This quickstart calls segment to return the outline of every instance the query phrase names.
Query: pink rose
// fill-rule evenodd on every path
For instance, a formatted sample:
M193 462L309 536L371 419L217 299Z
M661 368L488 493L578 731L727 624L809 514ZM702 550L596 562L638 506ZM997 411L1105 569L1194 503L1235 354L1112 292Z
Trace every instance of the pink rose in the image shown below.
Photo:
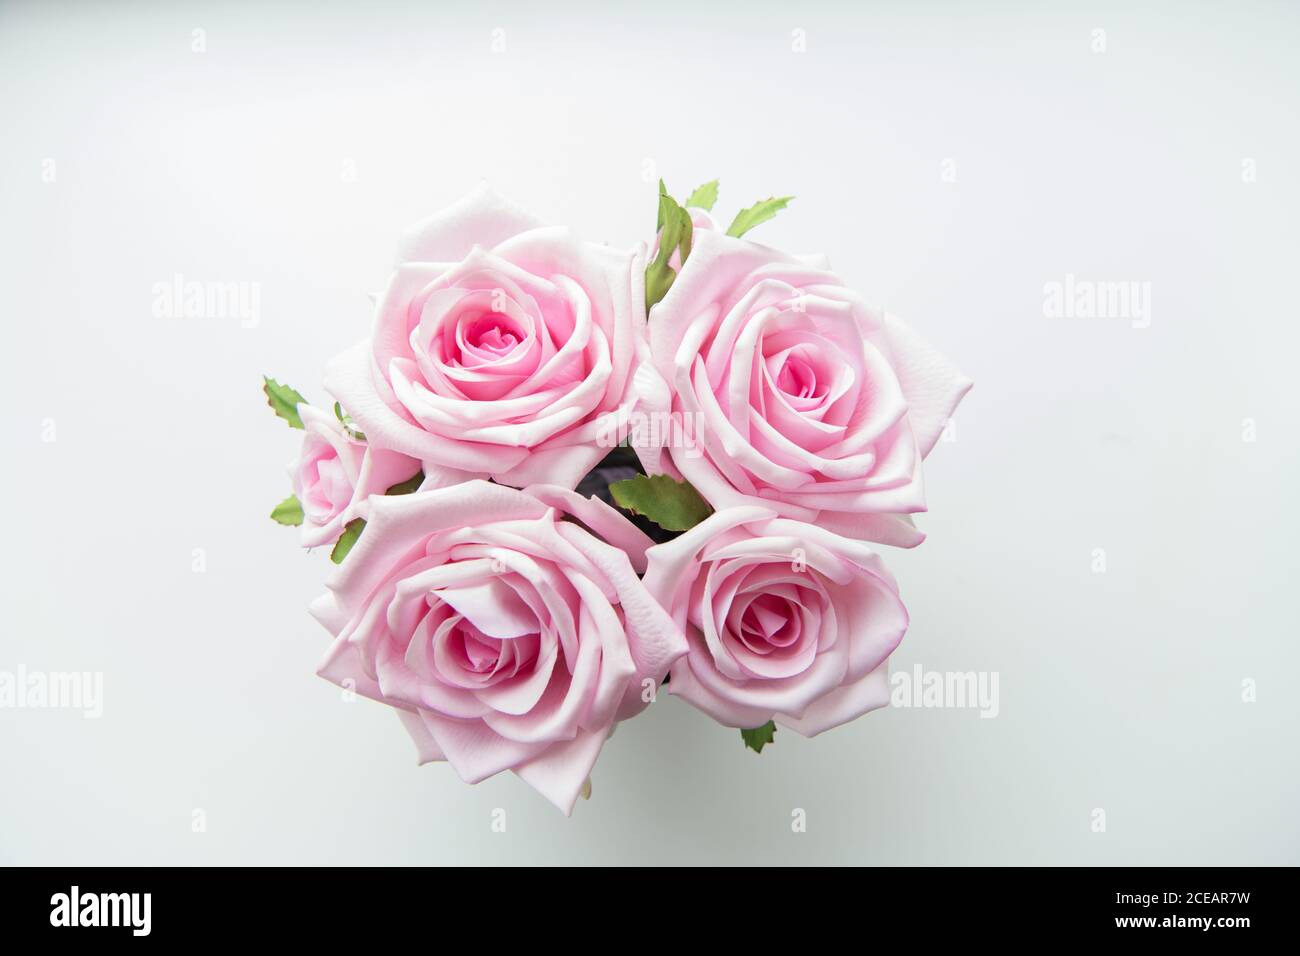
M923 539L905 514L925 510L920 466L971 383L925 341L896 318L871 310L817 259L795 257L711 230L698 230L690 256L665 298L653 308L649 323L650 350L657 370L671 384L672 398L657 396L695 439L688 448L637 447L648 471L684 477L715 507L761 503L784 515L858 538L911 547Z
M416 743L421 761L446 760L467 783L510 769L568 814L615 723L644 709L672 661L686 651L683 636L637 578L650 540L610 506L551 485L520 491L478 480L438 490L373 500L370 519L356 546L328 583L329 593L313 604L313 613L337 637L319 674L395 708Z
M908 625L908 615L898 595L896 583L869 546L805 523L775 517L770 509L742 506L715 513L683 535L649 549L644 584L686 633L690 651L671 667L668 689L725 725L755 729L770 720L810 737L889 703L886 659L900 641Z
M326 373L326 387L344 405L371 442L420 459L429 475L442 469L455 477L486 476L515 487L543 481L571 488L608 452L601 437L616 434L638 401L632 380L644 357L644 261L642 248L626 252L578 240L567 228L546 226L485 189L407 231L396 271L377 305L373 336L334 360Z
M367 443L352 438L334 415L304 404L297 407L306 432L299 458L290 468L292 488L302 507L301 544L308 548L329 544L338 538L346 524L357 517L366 518L369 495L384 495L388 488L413 477L420 469L420 462L399 453L370 448Z

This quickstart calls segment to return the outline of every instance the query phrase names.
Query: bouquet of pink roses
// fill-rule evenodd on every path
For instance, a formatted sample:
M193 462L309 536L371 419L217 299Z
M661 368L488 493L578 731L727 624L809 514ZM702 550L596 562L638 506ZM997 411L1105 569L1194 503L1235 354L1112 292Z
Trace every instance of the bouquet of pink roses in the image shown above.
M303 547L328 547L336 565L311 613L335 636L319 674L393 709L413 739L421 761L445 761L469 784L510 769L569 814L615 724L643 711L663 685L762 750L780 725L810 737L888 703L887 659L905 632L909 617L873 544L913 547L923 539L909 516L924 509L921 467L970 382L907 325L866 305L819 257L789 255L743 237L789 202L772 198L741 211L724 232L712 217L716 180L678 204L661 185L654 241L625 251L583 241L566 228L547 226L485 189L407 231L397 266L377 304L371 335L329 363L323 383L333 407L315 408L293 389L267 378L263 389L275 413L305 433L300 457L291 467L292 494L271 513L278 523L299 526Z

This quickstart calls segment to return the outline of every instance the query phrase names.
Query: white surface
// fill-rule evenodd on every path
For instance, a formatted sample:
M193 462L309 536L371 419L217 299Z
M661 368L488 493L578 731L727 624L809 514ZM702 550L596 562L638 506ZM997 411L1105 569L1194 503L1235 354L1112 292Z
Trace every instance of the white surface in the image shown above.
M982 16L934 3L924 12L841 13L849 4L731 4L735 13L610 14L595 6L452 11L374 3L359 6L6 4L0 12L0 268L7 338L0 373L4 503L0 668L103 671L104 715L0 709L0 863L864 862L869 863L1300 863L1296 582L1300 322L1295 297L1300 16L1285 4L1170 4L1147 13L1007 3ZM720 175L722 215L774 192L799 198L754 238L798 251L822 250L855 286L923 330L977 380L950 442L930 458L928 542L913 553L888 552L914 619L896 666L999 672L1000 716L986 721L971 710L886 710L809 742L786 732L762 756L670 696L618 731L595 770L594 795L567 820L510 774L469 789L444 766L419 768L395 718L313 676L327 636L305 613L328 565L268 519L299 437L273 418L258 390L264 371L319 399L323 362L362 336L401 229L485 179L545 217L617 244L635 241L654 223L652 162L677 193ZM1152 323L1044 317L1044 285L1070 272L1082 279L1151 282ZM154 317L153 285L185 279L261 283L261 322ZM792 809L807 811L807 833L791 832ZM1093 548L1106 549L1107 573L1092 573ZM207 573L192 573L192 549L205 549ZM507 832L491 831L493 808L506 809ZM1106 810L1106 833L1091 832L1093 808ZM206 29L206 53L191 52L193 29ZM792 53L792 30L806 30L807 52ZM1245 678L1257 681L1257 703L1241 702ZM1092 52L1094 27L1106 30L1107 52ZM206 812L207 832L191 832L193 809Z

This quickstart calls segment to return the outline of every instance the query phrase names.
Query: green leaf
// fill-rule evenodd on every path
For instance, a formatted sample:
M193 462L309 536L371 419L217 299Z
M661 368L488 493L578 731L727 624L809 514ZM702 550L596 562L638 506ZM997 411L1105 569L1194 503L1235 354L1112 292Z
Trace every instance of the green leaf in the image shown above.
M330 558L335 564L341 563L352 549L365 527L366 523L364 519L358 518L347 523L344 530L331 551Z
M741 729L740 733L745 745L756 752L761 753L764 746L773 743L776 729L774 721L770 720L759 728L747 729Z
M689 483L675 480L666 475L647 476L639 475L633 478L611 483L609 487L614 501L623 508L643 516L669 531L686 531L712 514L712 509Z
M356 428L351 417L344 412L339 402L334 402L334 413L347 434L356 441L366 442L365 434Z
M415 492L423 481L425 476L422 469L410 478L402 482L395 484L387 489L385 495L402 495Z
M650 309L666 295L677 275L668 263L674 251L680 251L680 263L684 265L692 247L693 228L689 213L667 194L661 179L659 203L659 253L646 270L646 309Z
M301 429L305 428L297 409L298 404L305 403L305 399L295 390L289 386L280 384L265 375L263 390L267 397L269 405L277 415L287 421L290 427Z
M699 208L710 211L716 202L719 188L719 180L715 179L696 188L686 201L684 206Z
M727 231L728 236L739 237L755 226L772 218L781 210L785 208L794 197L786 197L765 199L738 213Z
M295 495L290 495L273 509L269 517L282 525L293 526L300 526L305 518L299 499Z
M657 261L647 268L646 279L646 308L648 312L657 303L665 297L675 279L675 273L666 264Z

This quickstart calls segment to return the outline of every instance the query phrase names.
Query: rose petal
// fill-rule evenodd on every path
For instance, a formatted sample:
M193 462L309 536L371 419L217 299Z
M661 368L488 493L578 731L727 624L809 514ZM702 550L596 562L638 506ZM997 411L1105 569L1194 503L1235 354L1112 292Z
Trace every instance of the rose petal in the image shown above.
M973 383L920 335L894 316L887 314L884 321L892 351L893 365L909 407L908 415L921 457L927 456L936 444L953 412Z
M777 713L774 719L779 725L792 729L806 737L811 737L857 718L870 711L888 705L890 698L887 664L882 664L854 682L844 685L810 705L799 718Z
M570 815L584 784L591 772L608 735L606 731L581 731L574 740L550 746L538 756L513 768L516 774L559 808L566 816Z
M436 761L445 761L446 757L423 721L417 713L401 709L394 710L402 724L411 736L416 747L419 764Z
M406 230L399 245L398 261L453 262L464 258L474 245L492 247L521 232L542 225L540 221L509 200L496 193L484 183L466 197Z

